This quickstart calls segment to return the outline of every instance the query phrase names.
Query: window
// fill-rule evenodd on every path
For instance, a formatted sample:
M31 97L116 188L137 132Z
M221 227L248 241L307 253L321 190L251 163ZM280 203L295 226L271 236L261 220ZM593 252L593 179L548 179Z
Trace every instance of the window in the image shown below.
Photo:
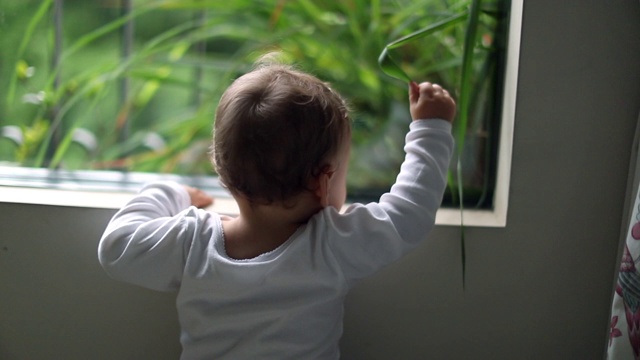
M353 200L373 199L389 188L404 157L402 147L409 117L406 96L406 84L383 74L376 60L388 42L443 20L462 14L462 18L437 32L394 50L392 54L409 76L417 80L430 79L459 94L460 72L466 25L464 15L473 0L331 1L235 1L231 2L127 0L84 1L78 0L44 0L6 4L3 15L1 46L10 50L0 54L1 69L0 100L0 185L12 186L130 192L151 177L166 176L219 192L207 154L215 106L222 91L236 77L248 70L256 57L268 51L281 50L295 64L329 82L350 100L355 109L352 160L349 178L349 193ZM473 87L468 124L460 133L465 144L462 159L465 207L484 214L506 211L511 139L522 0L486 0L482 2L474 56ZM443 205L454 210L441 212L439 223L460 222L454 180Z

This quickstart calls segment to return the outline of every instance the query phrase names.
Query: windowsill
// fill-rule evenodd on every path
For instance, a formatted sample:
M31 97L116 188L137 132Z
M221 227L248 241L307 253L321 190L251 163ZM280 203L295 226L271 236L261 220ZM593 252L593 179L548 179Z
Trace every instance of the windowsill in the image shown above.
M113 192L55 189L21 187L7 186L0 186L0 202L7 203L14 203L91 208L102 209L118 209L125 205L134 195L130 192ZM485 227L504 227L506 223L506 214L501 214L499 210L465 210L463 216L464 226ZM228 215L238 215L238 208L236 202L229 195L216 195L214 204L206 210ZM460 226L460 209L442 208L437 211L436 225L445 225Z
M146 183L159 180L170 180L200 188L215 198L217 202L208 209L223 214L232 215L238 213L237 204L219 184L216 177L210 176L190 177L167 174L162 174L110 171L78 171L52 170L40 168L27 168L0 164L0 202L34 204L105 209L118 209L125 205Z
M130 192L109 192L70 190L35 188L0 186L0 202L9 203L37 204L41 205L62 206L104 209L118 209L125 205L134 195ZM231 197L225 196L215 196L215 204L206 209L208 210L229 215L238 214L238 209L237 205Z

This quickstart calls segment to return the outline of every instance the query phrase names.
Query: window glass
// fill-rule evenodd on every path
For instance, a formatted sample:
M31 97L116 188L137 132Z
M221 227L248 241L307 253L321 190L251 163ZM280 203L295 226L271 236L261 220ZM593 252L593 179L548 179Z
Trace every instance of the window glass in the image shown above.
M390 55L410 78L440 83L458 98L464 86L471 88L465 128L453 130L464 148L460 155L465 205L491 209L494 189L510 0L407 0L247 1L47 0L5 3L0 18L0 46L7 51L0 52L0 102L0 161L6 166L76 170L144 172L192 176L215 175L208 158L214 110L221 94L234 78L249 70L254 60L266 52L279 51L291 62L327 81L350 101L354 111L352 156L348 181L350 197L360 200L373 199L391 187L403 158L404 137L409 121L406 83L383 74L377 60L384 46L394 40L443 21L444 27L390 51ZM474 30L470 82L462 84L464 45L472 24ZM450 185L444 203L456 207L457 161L451 164ZM469 22L469 9L480 3L478 23Z

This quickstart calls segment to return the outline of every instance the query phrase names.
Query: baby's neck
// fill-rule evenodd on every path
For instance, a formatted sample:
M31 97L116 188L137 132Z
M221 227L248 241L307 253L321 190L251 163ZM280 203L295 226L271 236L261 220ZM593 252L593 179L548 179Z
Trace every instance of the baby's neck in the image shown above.
M322 208L313 197L300 197L292 206L285 206L281 204L259 205L249 203L246 199L236 198L240 211L239 217L223 220L225 248L228 256L235 259L250 259L274 250L284 243L303 225Z

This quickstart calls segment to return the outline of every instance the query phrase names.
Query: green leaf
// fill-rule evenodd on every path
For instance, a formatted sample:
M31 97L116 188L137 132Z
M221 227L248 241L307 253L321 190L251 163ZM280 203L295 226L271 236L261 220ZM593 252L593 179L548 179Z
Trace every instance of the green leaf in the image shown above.
M468 13L466 11L452 16L441 21L430 25L422 29L400 38L388 44L387 48L391 49L399 47L405 44L416 40L423 37L437 32L454 25L462 21L467 17Z
M389 56L388 51L388 47L389 46L385 47L378 60L378 62L383 72L388 75L397 79L409 82L411 81L410 77L406 74L396 62Z
M479 21L481 0L473 0L470 7L466 30L461 75L460 93L458 101L458 117L457 122L458 130L456 136L456 140L458 152L457 177L461 219L461 246L462 268L462 284L464 289L466 281L466 255L463 212L464 208L463 195L462 164L462 155L464 150L465 140L467 133L467 127L470 109L470 99L473 88L473 61Z
M16 65L16 69L18 68L27 46L30 42L36 27L46 15L52 3L52 0L45 0L40 5L31 19L28 24L21 42L17 52L18 63ZM16 73L11 79L7 96L7 103L10 105L14 104L16 87L18 77Z
M410 82L410 78L390 56L389 50L400 47L406 44L454 25L463 20L467 17L467 12L462 12L436 23L398 39L386 45L379 57L378 62L383 72L390 76L403 81Z
M410 78L390 55L390 50L396 48L452 26L463 20L467 19L467 25L465 31L465 38L461 71L460 93L458 102L459 114L457 125L456 141L458 152L458 158L456 170L457 193L460 208L461 236L462 285L464 290L466 283L466 254L464 228L464 196L462 176L462 156L464 149L469 113L469 107L471 92L473 88L472 78L474 53L479 21L481 0L472 0L470 9L455 15L398 39L386 45L379 57L378 62L383 72L391 77L408 82Z

